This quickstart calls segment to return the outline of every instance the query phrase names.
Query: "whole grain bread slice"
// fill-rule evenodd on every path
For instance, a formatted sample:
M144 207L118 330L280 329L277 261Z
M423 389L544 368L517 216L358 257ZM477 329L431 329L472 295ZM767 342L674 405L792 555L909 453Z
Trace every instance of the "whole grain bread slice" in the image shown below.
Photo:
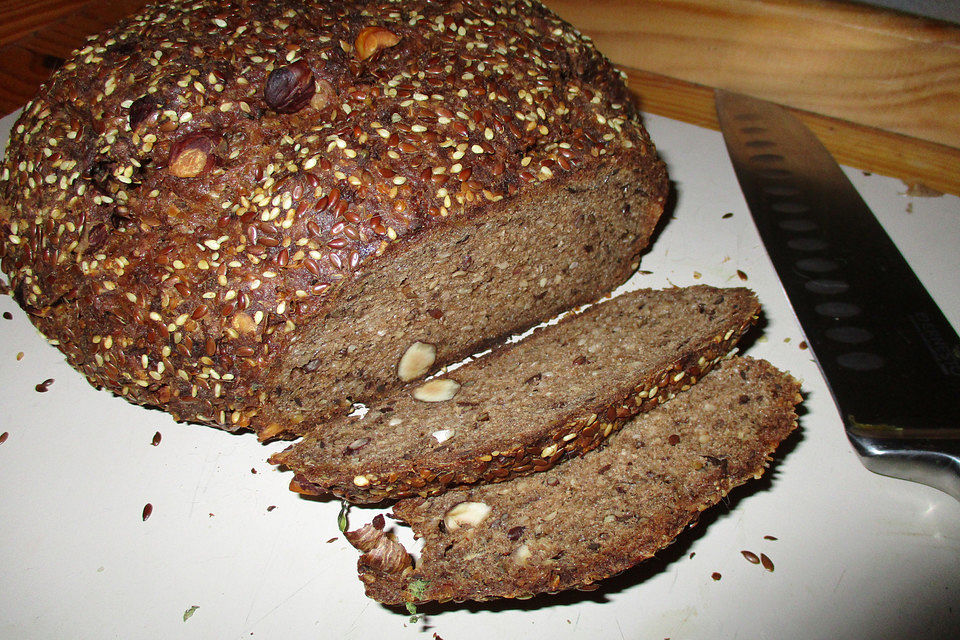
M633 419L606 446L543 473L502 483L454 490L437 497L403 500L393 510L424 541L421 557L415 568L407 551L383 531L383 516L346 536L363 553L357 566L368 596L387 604L515 598L575 588L589 589L593 583L626 570L666 546L705 509L721 500L732 488L763 474L773 451L796 426L795 404L801 401L798 382L766 362L741 357L724 361L711 375L671 401Z
M404 388L386 397L360 417L342 417L317 426L302 440L270 459L295 471L292 489L307 494L331 493L357 503L436 494L456 485L497 481L548 469L562 460L595 448L630 416L650 409L703 376L757 319L760 307L753 293L743 288L696 287L632 291L564 319L433 380Z

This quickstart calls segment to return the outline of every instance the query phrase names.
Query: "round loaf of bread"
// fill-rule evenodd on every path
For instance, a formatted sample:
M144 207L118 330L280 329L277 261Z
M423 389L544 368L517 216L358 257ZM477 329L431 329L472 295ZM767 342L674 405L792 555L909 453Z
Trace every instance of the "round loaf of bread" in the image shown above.
M0 256L12 293L40 330L91 383L137 403L161 407L177 417L230 430L253 429L263 438L295 434L328 417L575 306L593 301L630 277L663 209L667 186L665 169L642 126L621 76L587 39L534 1L521 0L196 2L154 4L78 50L44 87L15 124L0 178Z

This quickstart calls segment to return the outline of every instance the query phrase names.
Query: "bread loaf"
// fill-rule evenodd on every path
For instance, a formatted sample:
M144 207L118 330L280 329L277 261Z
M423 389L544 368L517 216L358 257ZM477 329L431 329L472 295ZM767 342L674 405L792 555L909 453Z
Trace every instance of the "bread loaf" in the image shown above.
M635 291L624 294L538 330L521 341L507 345L428 382L411 384L383 397L362 416L339 417L312 430L302 440L270 459L295 471L291 486L298 492L312 494L332 493L358 503L436 494L459 484L502 481L510 477L542 471L599 445L634 414L648 410L700 380L758 318L760 308L755 296L744 288L693 287Z
M420 376L577 305L593 301L629 277L662 211L667 187L665 170L638 118L622 78L586 39L539 4L524 0L363 1L242 3L203 0L154 4L78 50L25 109L13 132L0 176L0 256L14 296L44 335L94 384L141 404L162 407L176 417L232 430L253 429L264 439L294 433L397 386L400 359L416 342L429 347Z
M724 362L689 390L628 422L605 446L541 473L501 483L454 490L433 498L403 500L394 507L395 516L409 524L424 546L416 566L404 548L385 533L382 517L346 536L363 553L357 565L368 596L387 604L515 598L575 588L588 589L598 581L624 571L666 546L705 509L719 502L733 488L762 474L779 443L797 426L794 405L800 401L798 382L763 361L738 357Z

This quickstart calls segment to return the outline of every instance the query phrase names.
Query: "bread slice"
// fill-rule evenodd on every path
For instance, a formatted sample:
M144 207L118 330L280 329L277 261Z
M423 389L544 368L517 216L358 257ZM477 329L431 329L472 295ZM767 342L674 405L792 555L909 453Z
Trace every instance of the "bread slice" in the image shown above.
M331 493L361 504L387 499L440 493L449 487L481 481L495 482L549 468L564 459L596 447L631 415L647 410L698 379L722 357L757 318L760 306L752 292L744 288L724 289L700 286L629 292L539 330L522 341L508 345L431 381L406 387L382 399L361 417L342 417L317 426L302 441L271 457L271 462L287 466L296 473L291 487L303 493Z
M575 588L589 589L593 583L624 571L666 546L705 509L718 502L734 487L761 475L778 444L797 426L794 405L800 401L798 382L764 361L736 358L725 361L701 382L656 409L632 419L606 446L543 473L502 483L455 490L434 498L404 500L394 507L395 516L411 525L416 536L424 540L421 558L415 567L405 549L384 532L382 516L346 537L364 552L357 565L368 596L387 604L517 598Z

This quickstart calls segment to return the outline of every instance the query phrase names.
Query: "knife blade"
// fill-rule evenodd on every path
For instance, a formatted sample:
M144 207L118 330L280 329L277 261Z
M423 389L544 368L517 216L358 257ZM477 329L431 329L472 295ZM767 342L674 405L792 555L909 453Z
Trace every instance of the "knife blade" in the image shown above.
M736 174L760 236L830 390L851 443L863 464L873 472L934 486L960 500L960 338L827 149L799 119L779 105L718 89L715 94L718 119Z

